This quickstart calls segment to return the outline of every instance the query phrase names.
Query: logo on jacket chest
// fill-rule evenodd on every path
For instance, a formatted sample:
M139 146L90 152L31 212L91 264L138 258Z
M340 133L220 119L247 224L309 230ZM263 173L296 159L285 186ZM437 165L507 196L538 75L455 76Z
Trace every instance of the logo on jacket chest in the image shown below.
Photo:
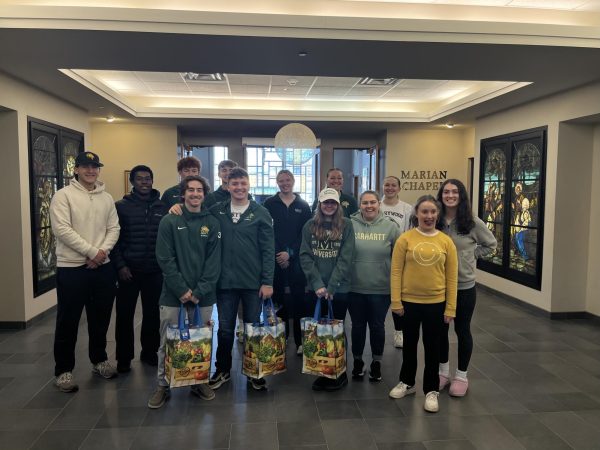
M205 238L208 237L210 230L208 226L205 225L200 228L200 236Z

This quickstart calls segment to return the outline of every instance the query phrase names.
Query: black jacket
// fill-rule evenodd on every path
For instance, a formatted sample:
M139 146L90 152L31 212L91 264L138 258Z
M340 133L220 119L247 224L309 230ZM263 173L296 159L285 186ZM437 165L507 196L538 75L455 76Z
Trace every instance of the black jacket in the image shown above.
M110 255L112 261L117 270L127 266L132 270L146 273L157 272L161 270L156 260L155 250L159 224L163 216L168 213L168 207L160 198L160 194L157 190L153 189L148 199L142 199L134 190L115 203L121 229L119 240Z
M269 212L273 218L275 241L275 254L284 251L289 253L291 258L298 259L300 247L302 240L302 229L304 225L312 216L309 204L297 194L295 199L288 208L277 193L264 201L263 205Z

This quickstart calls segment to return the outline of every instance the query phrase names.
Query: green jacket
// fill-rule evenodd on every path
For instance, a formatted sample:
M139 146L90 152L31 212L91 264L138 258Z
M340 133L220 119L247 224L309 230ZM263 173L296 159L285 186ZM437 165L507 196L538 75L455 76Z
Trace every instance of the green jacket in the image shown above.
M343 209L344 215L345 217L350 218L352 214L358 211L358 205L357 201L353 196L340 192L340 203ZM314 200L314 201L311 207L311 211L313 212L316 210L318 203L318 198Z
M207 211L196 213L189 212L184 206L182 216L168 214L163 217L159 226L156 248L157 261L163 273L164 279L159 305L168 306L179 306L181 296L191 288L194 296L200 299L200 306L210 306L216 302L216 286L221 270L221 232L219 222Z
M351 291L362 294L373 294L390 295L390 287L391 255L396 241L400 234L400 228L394 220L386 216L381 212L372 222L368 222L363 219L362 213L359 211L351 216L355 238L355 248L352 267L352 276Z
M345 224L341 240L332 241L328 239L320 241L312 234L311 229L314 219L310 219L304 226L302 232L302 242L300 250L300 262L307 279L308 287L313 292L325 286L330 294L349 292L351 279L351 267L355 243L354 233L350 219L344 218Z
M169 208L178 203L182 203L180 188L179 184L171 187L165 190L161 198L161 201L167 204L168 208Z
M272 286L275 261L273 221L268 211L251 199L248 209L242 214L237 224L233 222L231 214L231 199L213 206L210 211L219 222L223 236L222 243L222 265L223 269L218 284L218 289L259 289L261 285Z

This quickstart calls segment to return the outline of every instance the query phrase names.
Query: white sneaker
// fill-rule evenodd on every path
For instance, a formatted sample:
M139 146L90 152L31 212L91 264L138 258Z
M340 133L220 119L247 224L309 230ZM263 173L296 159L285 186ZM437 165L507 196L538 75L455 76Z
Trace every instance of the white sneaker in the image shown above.
M302 345L299 345L297 348L297 352L295 353L299 356L302 356L303 354L303 349Z
M403 348L403 331L394 331L394 347L399 348Z
M71 372L64 372L55 378L55 385L60 391L69 393L71 392L75 392L78 390L78 386L75 382L73 376Z
M92 372L97 375L103 378L108 379L115 378L118 374L116 368L113 366L107 360L97 364L93 366Z
M435 413L439 411L439 404L438 402L439 392L435 391L432 391L427 393L425 397L424 408L427 412Z
M402 382L400 382L389 392L389 396L393 398L399 399L404 397L407 395L415 394L416 391L415 386L409 386Z

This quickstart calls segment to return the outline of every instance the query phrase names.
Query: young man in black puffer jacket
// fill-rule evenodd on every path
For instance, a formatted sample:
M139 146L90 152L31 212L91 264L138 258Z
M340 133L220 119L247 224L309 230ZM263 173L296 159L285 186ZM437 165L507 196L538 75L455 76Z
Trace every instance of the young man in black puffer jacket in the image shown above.
M137 299L141 292L141 298L143 315L141 331L141 361L153 366L157 365L157 351L160 343L159 324L159 300L163 279L161 270L156 260L155 249L159 223L168 210L167 204L160 200L160 192L152 188L153 172L149 167L142 165L133 167L130 173L130 180L133 186L131 193L125 195L122 200L116 201L116 207L122 232L116 246L111 253L111 258L118 272L119 283L116 299L116 325L115 330L117 369L121 373L130 371L131 361L134 357L134 328L133 323Z

